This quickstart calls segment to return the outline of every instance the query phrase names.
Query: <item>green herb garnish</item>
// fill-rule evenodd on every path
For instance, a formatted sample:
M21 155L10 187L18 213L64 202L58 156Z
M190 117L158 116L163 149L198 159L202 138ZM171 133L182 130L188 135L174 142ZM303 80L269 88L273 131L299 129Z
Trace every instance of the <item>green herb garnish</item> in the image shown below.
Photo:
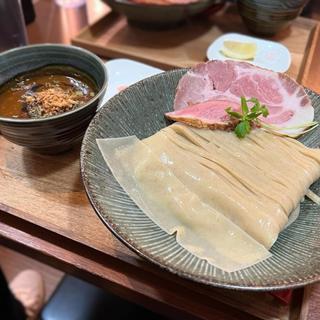
M241 113L239 112L233 111L231 107L229 107L225 110L230 117L238 120L239 121L234 130L238 138L244 138L248 134L249 134L251 130L254 125L260 125L260 121L259 116L267 117L269 115L269 111L265 105L261 105L257 98L253 98L246 100L245 97L241 97ZM249 109L248 102L253 103L253 106Z

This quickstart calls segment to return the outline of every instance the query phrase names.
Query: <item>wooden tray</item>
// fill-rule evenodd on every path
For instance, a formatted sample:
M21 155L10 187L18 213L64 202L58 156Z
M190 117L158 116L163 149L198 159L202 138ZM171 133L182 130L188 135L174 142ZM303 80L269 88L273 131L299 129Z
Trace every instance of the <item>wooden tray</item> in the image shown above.
M248 33L234 6L227 6L221 11L215 15L194 19L175 29L164 31L156 31L144 30L128 25L125 17L111 11L108 15L101 19L91 26L85 28L72 40L73 44L86 48L102 56L110 58L129 58L141 61L167 70L177 67L189 67L206 60L206 51L208 47L216 38L225 33L230 32ZM317 21L311 19L299 17L293 23L290 28L270 39L277 41L288 47L292 56L292 63L288 73L299 81L303 75L305 64L313 42Z

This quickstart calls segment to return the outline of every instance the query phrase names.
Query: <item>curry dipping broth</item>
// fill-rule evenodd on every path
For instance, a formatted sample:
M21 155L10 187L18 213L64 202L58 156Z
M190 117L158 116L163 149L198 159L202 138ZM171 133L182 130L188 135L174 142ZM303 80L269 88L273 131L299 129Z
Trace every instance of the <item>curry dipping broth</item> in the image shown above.
M73 67L64 65L51 65L19 75L10 80L0 87L0 117L6 117L28 119L41 118L53 116L75 109L83 105L95 96L98 90L96 83L85 73Z

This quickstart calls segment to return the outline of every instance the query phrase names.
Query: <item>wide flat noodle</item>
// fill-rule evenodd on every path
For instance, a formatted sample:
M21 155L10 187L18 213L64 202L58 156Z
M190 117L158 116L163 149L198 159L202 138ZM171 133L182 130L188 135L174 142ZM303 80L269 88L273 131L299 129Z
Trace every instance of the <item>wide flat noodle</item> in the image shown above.
M171 141L163 130L159 133L143 140L148 146L158 157L164 165L168 166L178 179L200 198L204 202L224 215L255 239L269 249L277 238L283 226L269 213L272 208L266 206L262 206L258 203L250 200L248 193L243 192L231 183L220 174L219 168L212 169L207 167L201 163L201 157L182 149ZM186 165L180 165L187 160Z
M197 136L193 134L189 127L182 125L173 125L165 129L169 132L174 131L180 133L173 138L178 141L179 137L188 149L202 154L202 156L226 170L250 190L262 194L266 197L271 199L271 201L275 201L281 205L288 214L297 206L294 203L294 198L290 192L286 192L286 187L278 183L273 183L269 176L259 170L252 165L252 161L247 163L239 161L237 157L233 157L210 143L203 143ZM217 131L211 131L212 139ZM197 129L200 131L206 129ZM194 145L196 144L200 145L197 147ZM231 135L231 133L224 133ZM272 182L272 189L270 187Z
M283 227L288 221L287 214L280 203L268 196L264 190L266 186L261 184L261 182L256 179L251 179L252 185L247 185L241 177L248 175L248 171L243 172L239 171L237 176L233 171L233 167L229 168L222 163L221 165L213 160L214 156L202 148L194 145L194 143L189 141L178 135L175 131L169 127L163 130L171 140L176 144L186 151L190 151L192 153L201 156L200 163L210 168L219 174L223 176L223 178L236 187L239 193L242 193L247 200L265 208L278 222ZM255 184L258 184L259 188L263 193L259 192ZM176 128L177 124L170 127ZM240 179L238 178L240 173Z
M295 209L313 182L320 177L320 150L308 148L299 142L287 137L280 137L261 130L254 130L244 139L239 139L231 132L215 131L203 129L196 129L180 124L175 124L164 129L173 142L188 150L199 154L206 159L226 170L250 192L269 204L274 204L282 207L282 212L273 209L269 214L276 214L283 227L287 222L281 217L284 213L287 217Z
M191 192L149 148L135 137L127 137L125 138L97 140L100 149L112 173L122 187L145 214L165 231L170 234L176 233L177 242L186 249L200 258L206 259L208 262L225 271L232 272L252 265L269 257L270 255L266 248L259 243L221 213L202 201L195 193Z

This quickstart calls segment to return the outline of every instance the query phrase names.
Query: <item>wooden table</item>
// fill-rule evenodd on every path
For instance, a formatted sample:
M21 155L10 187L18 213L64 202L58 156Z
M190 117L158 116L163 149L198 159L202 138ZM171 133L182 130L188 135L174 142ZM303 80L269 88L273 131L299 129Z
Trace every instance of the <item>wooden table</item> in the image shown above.
M185 280L163 271L140 258L121 243L108 231L95 214L88 201L82 185L79 170L79 147L68 153L57 156L49 156L39 155L11 143L0 136L0 243L62 270L92 282L116 294L173 318L182 319L194 318L209 319L255 319L260 316L269 319L283 319L286 307L278 301L265 293L255 293L235 292L211 288ZM51 0L41 0L36 4L37 20L28 27L30 43L53 42L68 43L73 36L84 26L106 12L107 8L98 1L89 1L88 11L84 9L59 9ZM319 299L320 286L314 285L303 291L305 296L302 315L297 314L301 307L296 304L296 310L292 310L292 319L319 319L320 313L316 303ZM308 62L309 76L302 80L305 85L320 92L320 62L315 54ZM318 38L316 52L320 52L320 35L317 29ZM296 291L293 298L298 302L301 292Z

